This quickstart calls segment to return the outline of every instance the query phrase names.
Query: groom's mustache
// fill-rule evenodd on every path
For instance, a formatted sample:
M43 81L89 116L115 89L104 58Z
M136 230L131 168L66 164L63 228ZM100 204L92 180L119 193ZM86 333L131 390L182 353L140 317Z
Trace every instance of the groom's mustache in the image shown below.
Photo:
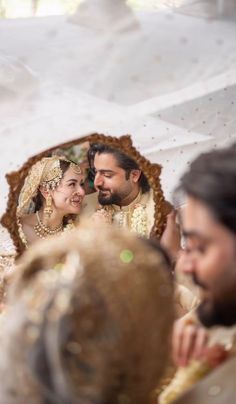
M110 189L103 188L102 186L97 186L97 189L101 191L109 191L110 193Z

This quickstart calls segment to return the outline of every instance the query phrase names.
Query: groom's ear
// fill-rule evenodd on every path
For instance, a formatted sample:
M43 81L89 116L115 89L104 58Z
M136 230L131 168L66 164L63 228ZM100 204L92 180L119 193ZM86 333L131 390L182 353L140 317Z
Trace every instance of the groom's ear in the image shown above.
M130 173L130 177L131 179L134 183L138 183L139 180L141 175L141 170L136 169L132 169Z

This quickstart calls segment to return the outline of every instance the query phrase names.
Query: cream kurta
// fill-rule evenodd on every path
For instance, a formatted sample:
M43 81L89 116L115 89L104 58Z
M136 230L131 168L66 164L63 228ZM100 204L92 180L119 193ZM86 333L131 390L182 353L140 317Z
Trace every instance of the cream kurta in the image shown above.
M98 193L93 193L85 196L81 211L79 218L91 218L93 213L96 211L104 212L104 214L110 223L116 224L120 227L126 228L139 234L141 234L140 228L142 225L140 221L146 222L143 227L145 226L145 234L142 234L144 236L149 237L152 228L154 223L155 204L154 201L152 188L149 191L143 194L140 192L133 202L127 206L109 205L104 205L102 206L98 204Z
M121 207L116 205L112 205L113 211L113 223L117 224L120 227L128 228L130 231L135 230L135 225L133 222L137 219L135 219L140 213L140 216L145 216L146 223L145 226L146 227L145 236L148 237L150 233L154 223L154 219L155 207L152 190L150 190L144 194L140 193L130 205ZM136 211L139 210L139 212Z

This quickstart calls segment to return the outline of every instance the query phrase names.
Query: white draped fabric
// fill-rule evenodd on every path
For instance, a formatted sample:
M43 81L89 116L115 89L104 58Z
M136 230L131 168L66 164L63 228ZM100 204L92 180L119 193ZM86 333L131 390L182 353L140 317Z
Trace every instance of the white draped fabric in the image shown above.
M4 174L17 169L31 156L51 146L95 132L118 136L128 133L132 135L134 145L153 162L157 162L163 165L162 184L167 198L171 199L171 194L180 176L194 156L203 151L231 143L236 140L236 29L235 16L236 4L234 0L220 1L162 1L164 6L149 12L134 12L121 0L86 0L73 17L61 16L0 21L0 136L1 146L0 175L0 214L4 213L8 189Z

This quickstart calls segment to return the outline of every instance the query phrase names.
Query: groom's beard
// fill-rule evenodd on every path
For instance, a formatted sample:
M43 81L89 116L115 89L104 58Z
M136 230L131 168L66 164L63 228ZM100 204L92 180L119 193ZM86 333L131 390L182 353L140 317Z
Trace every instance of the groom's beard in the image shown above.
M99 204L104 205L109 205L113 204L121 206L122 199L120 195L116 192L112 193L109 189L105 189L98 187L99 191L98 196L98 200ZM102 192L105 191L107 192Z

